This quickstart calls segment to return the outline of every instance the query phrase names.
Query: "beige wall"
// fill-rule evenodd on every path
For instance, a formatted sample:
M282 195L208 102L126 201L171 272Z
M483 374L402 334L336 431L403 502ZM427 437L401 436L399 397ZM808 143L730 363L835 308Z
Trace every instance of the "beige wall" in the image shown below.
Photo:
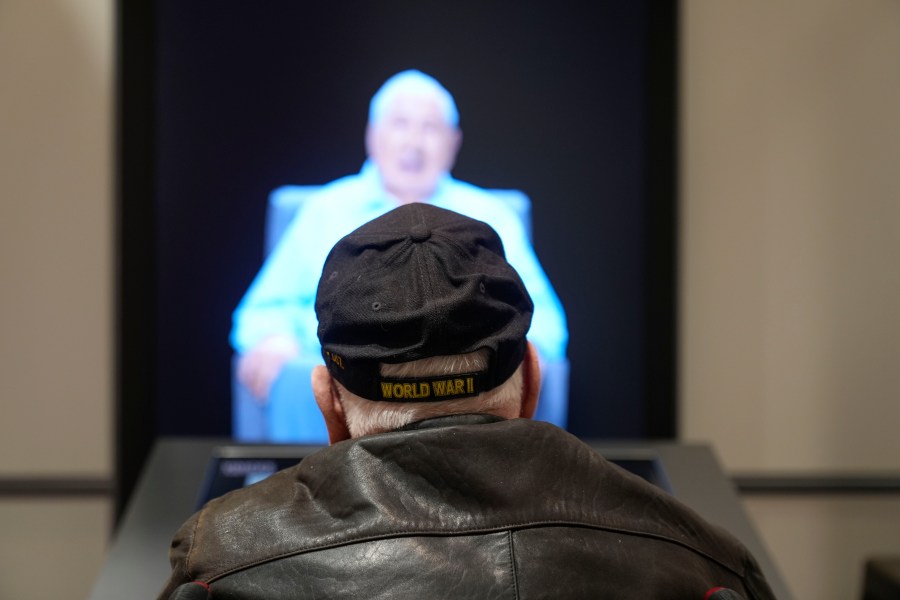
M744 2L712 0L684 0L682 21L681 358L681 434L687 440L712 442L730 472L755 473L900 471L900 292L900 4L894 0L807 0ZM891 549L900 555L900 537L895 524L900 508L900 498L750 497L747 502L798 598L857 598L862 555ZM856 532L850 525L868 515L866 527Z
M1 282L0 391L6 417L0 420L0 443L4 449L18 448L19 452L0 452L0 472L109 474L110 465L112 273L111 127L112 29L110 0L55 0L51 1L5 0L0 4L0 149L0 278Z
M900 185L900 6L895 0L793 0L789 2L686 1L683 21L682 262L681 365L684 437L714 441L727 465L735 471L900 469L900 444L895 424L900 421Z
M900 445L894 432L900 413L900 273L900 5L894 0L807 0L744 2L713 0L683 0L681 391L683 438L711 442L731 472L900 470ZM0 477L28 475L107 477L111 475L112 363L112 0L3 0L0 4L0 327ZM798 598L855 598L862 554L899 550L897 498L752 496L746 501ZM36 580L25 559L41 552L58 575L42 582L47 596L84 596L97 572L108 532L106 499L0 500L0 525L9 533L0 540L0 597L30 597L23 587Z
M0 5L0 282L0 477L110 478L112 469L112 190L112 0L1 0ZM0 598L86 597L102 561L110 524L111 502L104 497L0 497Z
M752 495L746 498L745 507L768 545L773 560L778 564L796 600L862 600L864 558L872 556L900 556L900 494L800 495Z

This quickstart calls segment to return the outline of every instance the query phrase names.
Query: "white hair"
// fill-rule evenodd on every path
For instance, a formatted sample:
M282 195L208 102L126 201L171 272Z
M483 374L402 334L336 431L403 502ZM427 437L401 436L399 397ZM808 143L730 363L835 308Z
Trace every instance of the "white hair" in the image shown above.
M407 70L396 74L388 79L374 95L369 105L369 124L376 124L386 115L390 106L396 97L401 94L425 95L432 96L437 100L445 122L452 127L457 127L459 122L459 114L454 100L451 94L434 78L417 70Z
M351 437L355 437L394 430L416 421L446 415L474 413L501 414L519 413L522 399L524 382L523 369L521 364L506 381L497 387L470 398L444 401L422 402L392 402L367 400L354 394L336 382ZM482 370L487 366L488 353L485 349L463 355L434 357L398 364L381 364L381 374L386 377L402 378L457 374Z

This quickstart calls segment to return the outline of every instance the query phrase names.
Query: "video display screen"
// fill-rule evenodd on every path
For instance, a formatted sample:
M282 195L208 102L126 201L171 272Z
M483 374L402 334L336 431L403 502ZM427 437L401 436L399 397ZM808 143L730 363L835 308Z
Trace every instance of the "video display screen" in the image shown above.
M673 159L665 150L672 137L672 122L654 116L654 108L670 90L672 56L660 61L657 35L674 27L671 17L661 24L654 3L501 2L476 4L395 2L301 3L278 0L257 5L230 0L210 4L157 0L154 25L153 285L155 427L159 435L234 435L256 441L317 442L314 407L239 400L239 361L249 350L234 343L234 315L284 233L272 234L273 214L294 195L319 190L341 178L362 176L373 160L368 135L370 99L390 76L413 68L435 78L451 95L458 111L459 146L449 174L455 180L489 191L505 191L525 201L521 227L563 313L566 336L557 360L562 376L544 387L558 389L550 420L585 438L660 438L674 433L671 339L673 189L664 185ZM293 397L309 382L302 372L289 383L287 375L271 383ZM277 423L310 423L311 430L276 431ZM263 419L255 433L238 435L248 419ZM350 218L357 212L334 204L334 219Z

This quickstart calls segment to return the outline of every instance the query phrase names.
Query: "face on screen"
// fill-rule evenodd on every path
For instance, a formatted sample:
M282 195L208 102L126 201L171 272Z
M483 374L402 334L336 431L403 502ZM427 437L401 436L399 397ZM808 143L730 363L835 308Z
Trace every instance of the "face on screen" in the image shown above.
M436 98L428 95L410 94L400 94L392 100L386 113L375 123L369 124L366 141L368 154L379 169L384 185L388 192L403 202L426 200L434 190L441 176L452 168L459 145L461 135L458 129L447 123Z

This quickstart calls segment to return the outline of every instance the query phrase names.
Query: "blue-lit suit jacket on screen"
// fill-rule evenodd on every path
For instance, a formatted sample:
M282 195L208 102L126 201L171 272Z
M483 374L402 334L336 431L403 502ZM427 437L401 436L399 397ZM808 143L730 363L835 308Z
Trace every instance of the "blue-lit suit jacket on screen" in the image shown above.
M321 362L314 305L319 277L327 254L338 240L358 227L396 207L397 203L384 192L377 168L368 161L359 173L339 179L323 187L303 202L234 313L230 340L233 347L240 355L250 350L262 339L273 334L289 334L295 336L301 345L301 357L308 361ZM534 302L534 316L528 337L537 348L542 361L548 364L565 362L568 334L564 310L533 249L523 219L506 203L487 191L445 175L428 203L484 221L494 228L502 240L507 259L521 276ZM276 441L291 441L289 436L272 436ZM550 419L560 425L565 425L563 416Z

